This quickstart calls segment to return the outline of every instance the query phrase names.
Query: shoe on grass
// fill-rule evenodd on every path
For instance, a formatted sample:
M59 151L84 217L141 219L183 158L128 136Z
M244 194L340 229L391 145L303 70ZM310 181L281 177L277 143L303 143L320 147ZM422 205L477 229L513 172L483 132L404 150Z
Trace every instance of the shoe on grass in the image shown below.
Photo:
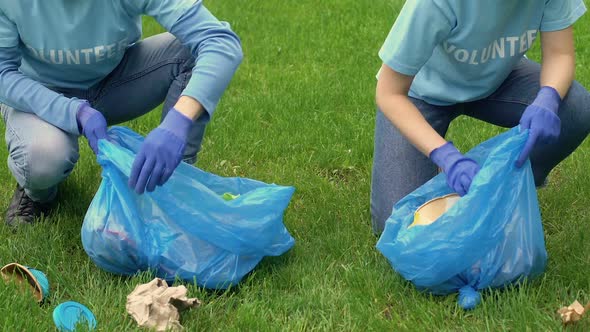
M41 216L49 214L52 202L42 203L34 201L26 195L24 188L18 185L14 193L5 216L5 223L11 227L16 227L22 224L34 224Z

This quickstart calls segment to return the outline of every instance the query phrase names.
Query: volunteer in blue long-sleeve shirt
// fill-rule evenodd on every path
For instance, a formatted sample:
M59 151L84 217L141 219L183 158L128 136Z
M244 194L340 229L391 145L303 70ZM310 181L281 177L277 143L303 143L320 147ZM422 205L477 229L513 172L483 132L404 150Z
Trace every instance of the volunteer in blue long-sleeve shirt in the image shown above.
M84 135L93 151L97 153L97 141L106 137L107 124L115 124L138 117L164 102L161 124L148 134L134 162L128 184L140 194L166 182L181 160L195 162L205 128L242 58L240 42L227 23L218 21L204 6L202 1L186 0L88 0L84 1L0 0L0 90L1 112L6 125L6 139L9 152L8 165L18 184L4 220L10 225L33 222L39 215L48 213L57 193L57 185L70 174L78 158L78 135ZM141 15L153 16L169 32L141 40Z

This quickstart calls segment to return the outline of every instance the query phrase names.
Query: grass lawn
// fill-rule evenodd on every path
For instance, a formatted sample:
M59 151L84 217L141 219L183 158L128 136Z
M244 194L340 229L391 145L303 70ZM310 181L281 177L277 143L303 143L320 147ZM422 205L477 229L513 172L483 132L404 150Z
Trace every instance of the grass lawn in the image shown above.
M184 314L181 322L189 330L517 330L561 330L561 324L555 310L575 300L590 301L590 200L590 147L588 141L552 173L548 187L539 193L549 260L545 275L522 288L486 292L481 305L475 311L465 312L456 305L456 296L435 297L419 293L392 270L385 258L374 247L377 240L370 231L369 198L373 143L375 74L380 64L377 53L404 1L398 0L372 0L227 1L211 0L205 2L216 16L230 22L243 41L245 59L210 124L197 165L204 170L226 176L241 176L297 187L284 221L297 242L291 251L280 257L266 259L236 289L215 294L189 285L189 295L200 298L205 305ZM45 223L20 229L15 235L0 225L0 265L15 261L46 271L52 287L51 303L41 306L0 282L0 331L53 331L52 312L57 304L71 299L85 304L95 313L100 331L133 330L136 324L125 312L126 295L138 284L152 280L147 274L132 278L118 278L95 267L81 246L80 227L86 210L100 182L100 168L84 141L80 162L71 177L62 185L58 211ZM463 152L503 130L471 119L460 118L452 124L449 135ZM576 26L577 79L590 88L590 15L586 15ZM6 206L16 185L6 166L0 168L0 202ZM158 110L127 125L144 135L159 122ZM145 20L145 35L162 31L152 20ZM528 55L539 60L538 45ZM580 331L590 329L590 323L577 324ZM0 161L7 158L7 149L0 149Z

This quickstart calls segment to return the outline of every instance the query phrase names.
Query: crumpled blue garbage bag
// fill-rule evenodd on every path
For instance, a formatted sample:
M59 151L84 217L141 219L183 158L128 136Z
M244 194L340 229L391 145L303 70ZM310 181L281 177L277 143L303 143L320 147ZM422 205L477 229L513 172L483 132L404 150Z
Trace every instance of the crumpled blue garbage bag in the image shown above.
M476 146L466 155L477 161L481 169L472 182L469 192L432 224L409 227L413 222L415 211L423 204L432 199L452 193L446 182L445 175L441 173L397 203L377 244L377 248L389 261L394 270L413 283L418 288L441 296L459 291L459 304L465 309L471 309L480 302L479 290L490 288L500 288L541 274L545 269L547 257L541 220L533 176L529 161L519 170L514 164L528 136L528 131L521 132L518 126Z
M82 241L84 249L95 264L106 271L121 275L133 275L140 271L150 270L160 277L170 282L178 278L208 288L223 289L236 284L260 262L264 256L278 256L289 250L294 244L294 240L283 224L283 215L294 192L294 187L281 186L238 177L227 178L208 173L182 162L167 183L153 192L137 195L127 184L132 164L143 138L127 128L114 127L109 130L110 142L100 140L98 160L102 167L102 182L86 214L82 228Z

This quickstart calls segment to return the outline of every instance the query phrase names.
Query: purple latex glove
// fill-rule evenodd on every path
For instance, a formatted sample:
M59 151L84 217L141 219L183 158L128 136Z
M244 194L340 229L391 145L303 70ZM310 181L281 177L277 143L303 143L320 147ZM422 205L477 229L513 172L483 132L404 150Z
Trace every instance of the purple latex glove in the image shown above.
M466 157L457 150L451 142L448 142L440 147L433 150L430 154L430 159L441 168L446 175L448 185L461 196L464 196L468 191L472 181L475 176L480 169L479 165L472 159Z
M516 167L522 167L534 146L538 143L547 144L556 142L559 136L561 127L560 120L557 114L561 100L559 93L553 87L545 86L541 88L532 104L526 108L520 120L521 130L529 129L529 136L516 162Z
M186 140L192 126L193 121L172 107L166 116L163 122L146 137L133 163L129 180L129 186L134 189L136 193L141 194L146 190L150 192L154 191L156 187L164 184L170 177L176 168L181 162L186 143Z
M98 152L98 139L107 139L107 123L102 113L91 107L89 103L85 102L79 108L76 114L76 117L79 131L86 137L91 148L96 155Z

